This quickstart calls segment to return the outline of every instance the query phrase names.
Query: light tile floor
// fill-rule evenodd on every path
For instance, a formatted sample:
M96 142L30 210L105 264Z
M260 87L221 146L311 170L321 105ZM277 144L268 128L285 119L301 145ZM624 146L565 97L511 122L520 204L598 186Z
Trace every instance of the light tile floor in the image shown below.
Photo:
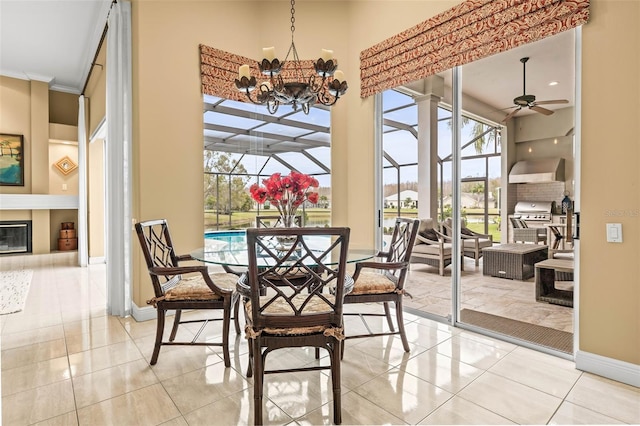
M232 367L225 370L219 349L200 347L163 347L157 366L148 366L154 338L155 321L142 322L105 315L105 266L75 267L73 256L54 266L52 256L4 257L1 268L33 268L34 277L24 312L0 316L1 337L2 425L231 425L252 423L252 381L246 378L247 346L243 336L233 336ZM407 330L412 352L405 353L398 339L374 338L348 340L342 368L343 424L640 424L640 389L576 370L573 362L407 314ZM318 371L265 377L265 424L331 424L331 382L326 373ZM313 350L283 350L268 357L268 363L293 366L314 363ZM179 332L184 336L192 335L196 330L185 327ZM363 327L348 319L347 330ZM220 334L215 325L204 338ZM411 280L420 281L414 269Z

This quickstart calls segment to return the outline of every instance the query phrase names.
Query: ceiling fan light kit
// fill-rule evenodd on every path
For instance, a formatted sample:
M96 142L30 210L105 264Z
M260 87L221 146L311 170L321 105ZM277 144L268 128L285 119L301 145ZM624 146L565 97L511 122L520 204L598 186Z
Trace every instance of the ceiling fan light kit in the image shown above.
M501 122L506 123L511 118L519 112L522 108L526 107L534 111L544 115L552 115L554 111L544 108L538 105L553 104L565 104L569 102L568 100L564 99L540 101L536 101L536 96L531 94L526 94L526 64L530 57L524 57L519 60L523 65L523 94L513 99L514 106L510 108L516 108L508 114Z

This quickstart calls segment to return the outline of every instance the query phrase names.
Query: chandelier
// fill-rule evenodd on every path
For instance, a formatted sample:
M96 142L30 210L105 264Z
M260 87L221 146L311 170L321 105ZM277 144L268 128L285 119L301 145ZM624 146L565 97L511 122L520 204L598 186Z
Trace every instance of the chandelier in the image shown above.
M275 51L273 47L263 48L263 59L258 64L261 74L269 78L258 85L256 77L250 75L250 67L246 64L239 66L239 78L234 80L238 90L245 92L248 99L254 104L265 105L271 114L275 114L280 105L291 105L295 112L300 107L304 113L308 114L311 106L316 103L328 106L334 105L337 101L346 91L348 87L343 72L337 69L337 60L333 58L333 51L323 49L320 57L314 64L314 70L309 76L305 77L302 64L299 59L294 41L295 21L295 0L291 0L291 44L283 62L275 57ZM293 81L283 78L282 72L288 60L292 54L292 61L288 67L288 72L295 75Z

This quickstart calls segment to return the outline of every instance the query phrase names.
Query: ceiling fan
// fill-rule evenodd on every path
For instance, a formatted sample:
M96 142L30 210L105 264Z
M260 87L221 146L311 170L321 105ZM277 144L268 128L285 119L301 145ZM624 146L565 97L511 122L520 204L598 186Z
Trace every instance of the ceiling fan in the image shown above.
M536 96L526 94L526 63L529 59L529 57L520 58L520 62L523 64L523 95L516 97L513 101L515 106L509 108L516 108L506 116L502 121L504 123L510 119L524 107L526 107L539 113L546 115L550 115L554 113L554 111L541 107L538 105L551 104L564 104L569 102L568 100L564 99L540 101L536 101Z

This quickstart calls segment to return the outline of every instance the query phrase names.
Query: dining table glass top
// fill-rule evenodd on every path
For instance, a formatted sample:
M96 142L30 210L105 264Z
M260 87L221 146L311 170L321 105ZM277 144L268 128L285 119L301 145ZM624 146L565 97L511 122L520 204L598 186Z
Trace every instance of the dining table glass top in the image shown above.
M249 267L248 254L246 237L246 233L239 233L230 241L224 241L206 238L204 247L194 250L190 254L194 259L202 262L226 266ZM329 236L309 236L304 238L305 241L312 250L319 255L324 253L330 246L331 240ZM375 257L378 251L374 249L370 249L348 248L347 263L363 261ZM267 258L273 260L268 256L262 257L258 254L258 266L265 266L269 266ZM283 247L275 240L271 249L276 250L287 250L287 247ZM337 253L330 253L325 255L336 259L336 264L338 258ZM313 265L314 261L310 256L304 263ZM331 264L331 259L324 258L322 263ZM261 265L261 261L266 263ZM295 259L295 250L293 253Z

